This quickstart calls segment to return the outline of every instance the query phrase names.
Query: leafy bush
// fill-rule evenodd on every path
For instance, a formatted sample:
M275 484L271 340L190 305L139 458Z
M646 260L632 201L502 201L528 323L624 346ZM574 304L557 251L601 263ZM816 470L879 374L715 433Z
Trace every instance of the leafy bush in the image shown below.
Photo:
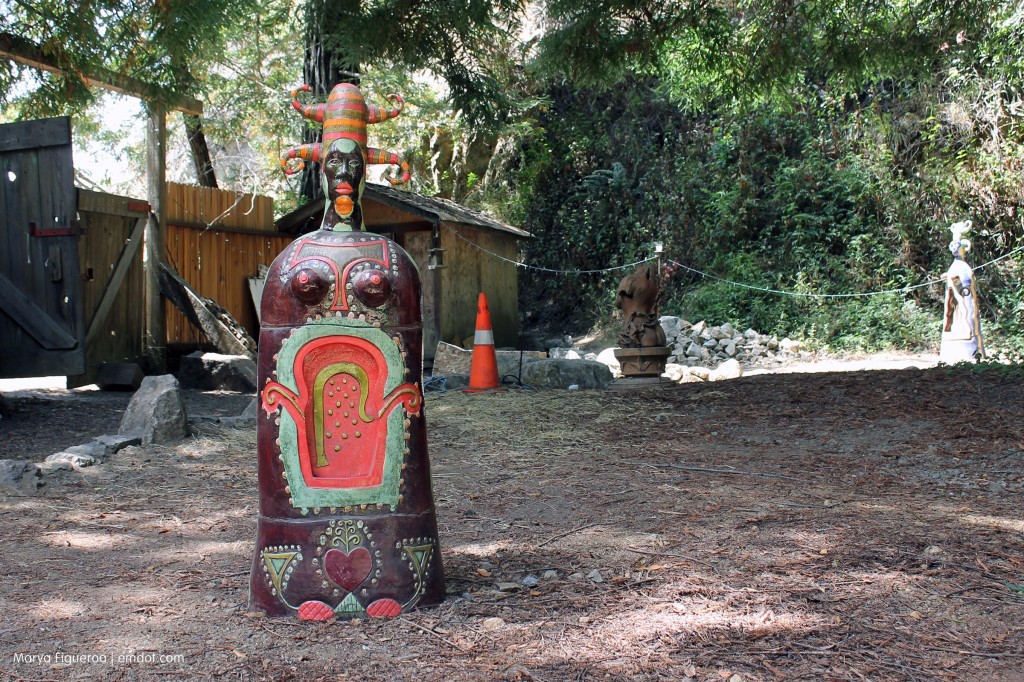
M960 130L961 122L949 115L950 103L884 82L855 99L839 94L829 98L810 88L799 101L764 102L743 110L721 107L703 115L689 114L664 95L656 79L627 80L599 93L555 85L546 93L551 105L538 115L535 131L524 139L520 222L537 237L527 247L526 260L551 269L602 269L652 256L652 241L664 242L667 268L662 313L752 327L763 332L800 337L819 347L838 349L937 348L943 291L942 285L865 297L820 298L772 293L848 294L892 291L936 279L948 266L948 224L967 217L975 221L975 263L1005 252L1020 239L1019 211L1024 207L1018 176L1024 157L1008 139L998 143ZM533 271L521 282L522 309L534 311L531 322L577 333L611 316L615 284L625 272L568 275ZM1018 256L979 273L988 341L1009 348L1022 347L1024 295L1016 284L1021 261Z

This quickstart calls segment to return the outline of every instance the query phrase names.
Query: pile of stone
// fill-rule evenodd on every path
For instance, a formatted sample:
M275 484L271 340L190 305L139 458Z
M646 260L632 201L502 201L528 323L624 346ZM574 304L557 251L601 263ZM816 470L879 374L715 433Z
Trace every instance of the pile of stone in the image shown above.
M735 360L743 366L761 366L786 363L798 359L808 359L811 353L803 350L800 342L762 334L752 329L741 332L728 323L718 326L709 326L703 321L693 324L679 317L671 316L661 316L660 321L666 335L666 344L673 349L668 362L689 367L716 367L730 360Z
M677 316L661 316L660 321L666 335L666 345L672 349L663 376L677 383L726 380L742 376L744 368L775 366L799 360L810 360L811 353L803 349L800 342L759 333L751 328L741 332L728 323L718 326L710 326L704 321L693 324ZM619 364L614 355L614 349L608 348L597 354L586 352L578 348L569 348L572 339L552 339L548 352L550 357L562 360L591 360L607 365L615 377L621 376Z

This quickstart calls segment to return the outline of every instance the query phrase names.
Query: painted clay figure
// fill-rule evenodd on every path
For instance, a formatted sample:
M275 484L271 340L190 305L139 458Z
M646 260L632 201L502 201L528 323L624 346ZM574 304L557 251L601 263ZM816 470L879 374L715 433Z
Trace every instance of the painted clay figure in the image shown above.
M984 346L981 333L975 281L972 268L967 264L965 258L971 247L970 241L964 237L973 223L968 220L951 225L952 239L949 248L955 259L943 277L946 283L945 306L940 351L940 361L950 364L985 356Z
M316 150L316 160L321 160L326 204L321 230L299 237L276 258L269 271L263 297L258 367L262 406L258 427L260 512L250 585L249 610L310 620L361 617L393 617L416 606L440 602L444 596L444 580L429 473L421 389L422 363L422 327L419 274L412 259L391 239L364 231L360 203L368 161L363 136L335 135Z

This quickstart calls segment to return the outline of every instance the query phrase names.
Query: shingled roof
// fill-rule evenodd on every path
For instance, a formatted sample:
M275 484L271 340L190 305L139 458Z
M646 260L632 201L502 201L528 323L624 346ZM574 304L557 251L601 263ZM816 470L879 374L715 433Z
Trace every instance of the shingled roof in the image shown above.
M367 183L363 190L364 215L371 212L367 210L367 202L377 203L409 216L413 222L420 222L435 227L445 223L481 228L507 233L520 238L533 237L529 232L500 221L485 214L452 201L436 197L426 197L412 192L395 189L391 187ZM278 231L296 234L307 232L317 228L322 215L323 204L322 200L309 203L274 221ZM372 228L376 224L367 218L367 227Z

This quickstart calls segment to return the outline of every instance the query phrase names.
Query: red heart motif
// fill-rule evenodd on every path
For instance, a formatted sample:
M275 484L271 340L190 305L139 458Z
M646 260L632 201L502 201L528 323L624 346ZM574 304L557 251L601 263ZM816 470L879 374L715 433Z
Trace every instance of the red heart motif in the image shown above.
M368 550L362 547L357 547L347 554L339 549L329 549L324 558L324 566L328 575L333 581L344 589L350 592L354 591L359 584L363 582L370 573L372 566L372 558Z

